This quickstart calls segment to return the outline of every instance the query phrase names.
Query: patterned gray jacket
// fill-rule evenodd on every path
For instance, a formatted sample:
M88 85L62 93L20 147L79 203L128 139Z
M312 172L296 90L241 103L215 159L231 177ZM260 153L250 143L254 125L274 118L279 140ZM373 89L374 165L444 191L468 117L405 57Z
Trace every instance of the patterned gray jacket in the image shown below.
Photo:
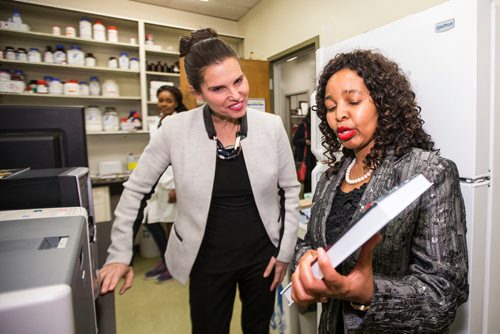
M378 167L366 188L354 216L353 220L363 211L363 207L405 180L420 173L433 183L432 187L399 215L381 231L384 240L375 249L373 261L375 292L370 309L366 312L354 311L348 302L333 299L324 304L319 327L319 333L335 333L339 313L343 315L345 333L446 333L455 316L457 308L468 299L468 271L465 210L456 166L452 161L439 157L436 153L415 149L398 159L390 154ZM338 174L329 177L325 174L321 177L314 195L310 221L304 241L298 243L292 270L299 259L308 250L326 246L325 223L338 187L341 183L351 159L346 159ZM356 264L357 252L347 259L342 266L342 271L347 274Z

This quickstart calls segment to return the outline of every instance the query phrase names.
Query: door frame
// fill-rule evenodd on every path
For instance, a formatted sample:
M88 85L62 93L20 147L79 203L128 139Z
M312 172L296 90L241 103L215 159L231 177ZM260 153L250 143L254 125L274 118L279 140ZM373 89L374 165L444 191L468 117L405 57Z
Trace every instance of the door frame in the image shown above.
M278 115L285 121L289 116L284 111L284 101L281 97L285 96L283 95L281 88L280 65L286 59L302 54L309 49L313 49L315 53L320 46L319 41L319 35L318 35L311 38L278 53L268 58L270 68L269 72L270 76L270 88L271 112Z

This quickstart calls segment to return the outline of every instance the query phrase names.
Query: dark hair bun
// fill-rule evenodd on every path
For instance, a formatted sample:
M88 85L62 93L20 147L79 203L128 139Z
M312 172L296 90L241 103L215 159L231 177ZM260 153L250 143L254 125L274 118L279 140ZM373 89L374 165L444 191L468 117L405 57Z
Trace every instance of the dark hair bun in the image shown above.
M181 36L179 44L179 49L180 57L184 57L190 50L192 46L198 42L208 39L213 38L218 38L218 33L211 28L204 28L191 32L191 36Z

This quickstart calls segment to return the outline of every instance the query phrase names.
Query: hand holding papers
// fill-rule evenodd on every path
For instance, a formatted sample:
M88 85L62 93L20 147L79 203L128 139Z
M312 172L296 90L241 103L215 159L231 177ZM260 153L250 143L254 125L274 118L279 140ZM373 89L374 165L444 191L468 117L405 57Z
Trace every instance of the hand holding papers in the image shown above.
M334 268L340 264L360 247L369 239L413 202L432 185L423 175L419 174L413 178L406 181L369 205L367 205L364 213L358 217L352 225L336 243L328 247L327 254ZM323 276L317 263L312 264L312 272L316 278L321 279ZM281 293L287 297L290 306L294 302L291 298L291 283Z

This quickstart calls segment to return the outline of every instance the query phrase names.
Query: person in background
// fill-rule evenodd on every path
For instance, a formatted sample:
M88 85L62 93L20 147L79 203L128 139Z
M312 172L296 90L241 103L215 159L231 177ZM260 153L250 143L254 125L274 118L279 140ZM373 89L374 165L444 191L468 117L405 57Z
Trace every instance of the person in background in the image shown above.
M305 240L297 245L292 280L292 297L302 308L311 303L322 302L322 312L318 333L445 333L454 319L458 307L467 300L469 291L465 212L457 168L453 162L440 156L430 136L425 132L417 103L409 82L397 64L375 51L358 50L348 53L340 53L326 65L319 78L316 97L317 113L321 121L319 127L324 136L323 146L327 149L329 168L321 177L314 195L311 215ZM432 187L365 244L357 255L353 255L336 268L332 266L323 248L337 241L357 217L361 215L365 206L406 180L420 173L433 183ZM324 276L322 280L314 278L310 266L316 259ZM335 155L341 152L342 156L338 161Z
M176 209L176 198L174 178L172 168L168 167L159 180L154 192L148 202L145 211L144 227L150 232L161 254L161 259L157 265L146 273L144 278L147 280L156 280L157 283L163 283L172 278L167 268L164 256L167 248L167 236L161 223L172 223L175 221ZM159 128L163 119L168 116L187 110L183 103L183 98L182 93L177 87L164 85L157 90L157 104L159 111L159 120L157 128ZM134 232L134 239L138 232L142 222L135 221L133 226Z
M115 213L108 258L100 273L102 295L116 288L121 278L125 280L120 293L131 287L133 272L129 265L132 249L132 225L136 219L142 219L143 207L161 175L168 166L173 166L176 182L177 216L167 245L166 260L170 272L175 279L184 284L189 280L189 301L193 333L228 333L237 288L242 304L241 325L244 333L268 333L275 300L275 290L282 281L293 255L297 237L299 196L300 186L297 180L291 147L280 117L247 109L249 85L233 49L218 37L213 29L200 29L180 39L180 56L184 57L186 73L193 93L207 104L185 113L165 118L162 125L141 156L138 165L126 183Z
M305 157L306 168L307 166L306 178L304 181L304 193L311 193L311 173L314 168L316 164L316 159L314 155L311 150L311 111L309 107L307 114L297 128L294 134L292 141L295 147L295 161L298 163L302 162Z

